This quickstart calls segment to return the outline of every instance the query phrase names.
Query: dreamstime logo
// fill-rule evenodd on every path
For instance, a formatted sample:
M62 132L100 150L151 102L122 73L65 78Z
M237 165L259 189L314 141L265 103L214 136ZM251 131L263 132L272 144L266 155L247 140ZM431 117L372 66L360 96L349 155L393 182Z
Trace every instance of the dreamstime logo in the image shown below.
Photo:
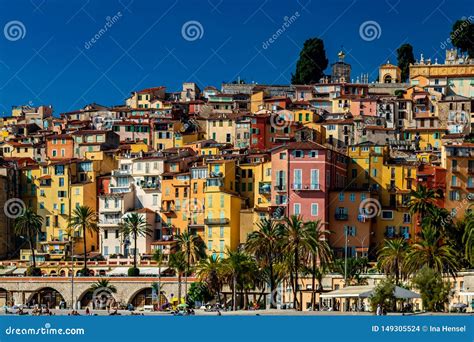
M6 39L10 41L17 41L24 38L26 35L26 28L24 24L20 21L15 20L7 23L4 27L4 34Z
M300 13L297 11L292 15L290 17L286 16L283 19L283 23L280 28L277 29L272 35L272 36L262 43L262 48L264 49L268 49L268 47L276 41L300 16Z
M204 29L201 23L197 21L193 20L192 20L183 24L181 31L182 36L185 40L190 41L195 41L202 38L204 33Z
M359 34L362 39L366 41L372 41L380 38L382 31L382 30L378 22L374 21L365 21L360 25L359 30Z
M92 121L95 128L98 129L107 130L112 128L114 122L114 118L112 116L108 115L102 116L98 115L94 117Z
M468 17L464 17L462 18L462 22L456 30L450 34L450 35L446 40L441 42L440 44L440 48L445 50L448 46L448 45L452 43L452 41L462 34L462 32L470 26L474 21L474 16L470 16Z
M84 43L84 47L88 50L89 49L106 33L112 28L114 24L118 22L122 17L122 14L119 10L115 15L106 17L106 22L103 27L99 29L95 35L88 41Z
M368 198L364 200L359 204L359 213L369 219L375 217L379 215L381 211L381 206L380 202L376 199L372 198Z
M284 129L289 127L292 121L292 119L291 114L287 113L275 113L277 114L272 114L270 118L270 125L276 130L284 130Z
M4 208L4 212L7 217L13 219L15 219L23 215L26 210L26 206L24 202L21 199L17 198L11 198L5 202Z
M114 301L113 293L110 288L104 287L100 287L96 289L95 289L92 295L92 302L96 309L104 309Z

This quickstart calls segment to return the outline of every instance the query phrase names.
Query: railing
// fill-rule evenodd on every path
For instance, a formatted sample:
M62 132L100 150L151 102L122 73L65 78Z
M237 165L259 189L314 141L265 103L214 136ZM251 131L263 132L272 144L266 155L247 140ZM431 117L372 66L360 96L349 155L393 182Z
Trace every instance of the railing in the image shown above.
M296 184L292 184L291 186L292 190L303 191L315 191L320 190L320 184L313 184L315 183L307 184L303 184L300 183Z
M274 186L274 190L279 191L286 191L287 187L286 184L278 184Z
M335 219L338 220L348 220L348 216L350 216L346 213L336 213L335 215Z
M211 219L207 218L204 221L204 223L207 225L214 225L227 224L231 221L227 218L215 218Z

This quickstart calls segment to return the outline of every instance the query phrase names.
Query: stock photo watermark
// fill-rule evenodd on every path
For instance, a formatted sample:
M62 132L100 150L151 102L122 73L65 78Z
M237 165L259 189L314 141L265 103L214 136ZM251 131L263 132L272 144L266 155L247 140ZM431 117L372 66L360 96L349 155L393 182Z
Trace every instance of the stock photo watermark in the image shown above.
M379 23L375 21L371 20L370 21L366 21L361 24L359 28L359 34L361 38L365 41L370 42L380 38L382 33L382 29Z
M262 43L262 48L267 50L269 46L278 40L281 35L286 32L287 28L288 30L292 24L300 17L300 13L297 11L292 15L283 17L284 21L280 28L271 35L267 40Z
M6 39L13 42L13 41L17 41L21 39L24 39L26 35L26 28L24 24L20 21L16 20L14 20L5 24L4 29L4 35Z
M452 42L454 40L470 26L474 21L474 16L470 15L472 16L462 18L464 19L461 24L459 28L458 28L453 32L452 32L448 38L440 43L440 48L442 49L446 49Z
M106 34L123 16L121 12L119 10L115 15L106 17L106 22L102 28L88 41L87 40L84 44L85 49L89 49L96 43L100 40L102 36Z
M15 219L21 216L25 213L26 209L26 205L25 205L24 201L18 198L12 198L8 200L7 200L4 205L4 212L7 217L13 219Z
M203 39L202 38L204 34L204 29L202 25L199 21L193 20L184 23L181 29L181 34L184 39L191 42L196 40Z

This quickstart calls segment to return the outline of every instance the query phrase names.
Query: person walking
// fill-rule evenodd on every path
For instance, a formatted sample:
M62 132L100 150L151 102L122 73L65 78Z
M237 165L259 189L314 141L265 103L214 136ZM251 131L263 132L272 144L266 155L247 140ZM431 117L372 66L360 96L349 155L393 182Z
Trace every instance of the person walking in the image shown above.
M382 308L381 304L378 304L376 310L376 314L377 316L381 316L382 314Z

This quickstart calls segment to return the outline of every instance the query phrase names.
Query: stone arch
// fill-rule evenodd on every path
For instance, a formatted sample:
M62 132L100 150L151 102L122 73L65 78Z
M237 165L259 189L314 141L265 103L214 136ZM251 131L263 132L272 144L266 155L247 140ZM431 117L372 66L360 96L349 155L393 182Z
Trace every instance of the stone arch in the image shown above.
M152 288L150 283L150 286L138 288L135 292L134 291L125 304L131 304L135 307L143 307L143 305L153 305L152 298ZM166 298L166 293L162 288L159 303L160 307L169 302L167 296Z
M63 294L55 288L51 286L44 286L38 288L32 293L30 295L26 302L26 303L43 304L48 305L52 308L59 306L60 301L65 301Z
M392 83L392 76L391 74L387 74L385 75L384 75L383 79L383 83Z
M11 300L11 296L8 290L4 288L0 288L0 307L9 304Z
M64 277L68 274L68 270L66 269L61 269L58 274L59 276Z

